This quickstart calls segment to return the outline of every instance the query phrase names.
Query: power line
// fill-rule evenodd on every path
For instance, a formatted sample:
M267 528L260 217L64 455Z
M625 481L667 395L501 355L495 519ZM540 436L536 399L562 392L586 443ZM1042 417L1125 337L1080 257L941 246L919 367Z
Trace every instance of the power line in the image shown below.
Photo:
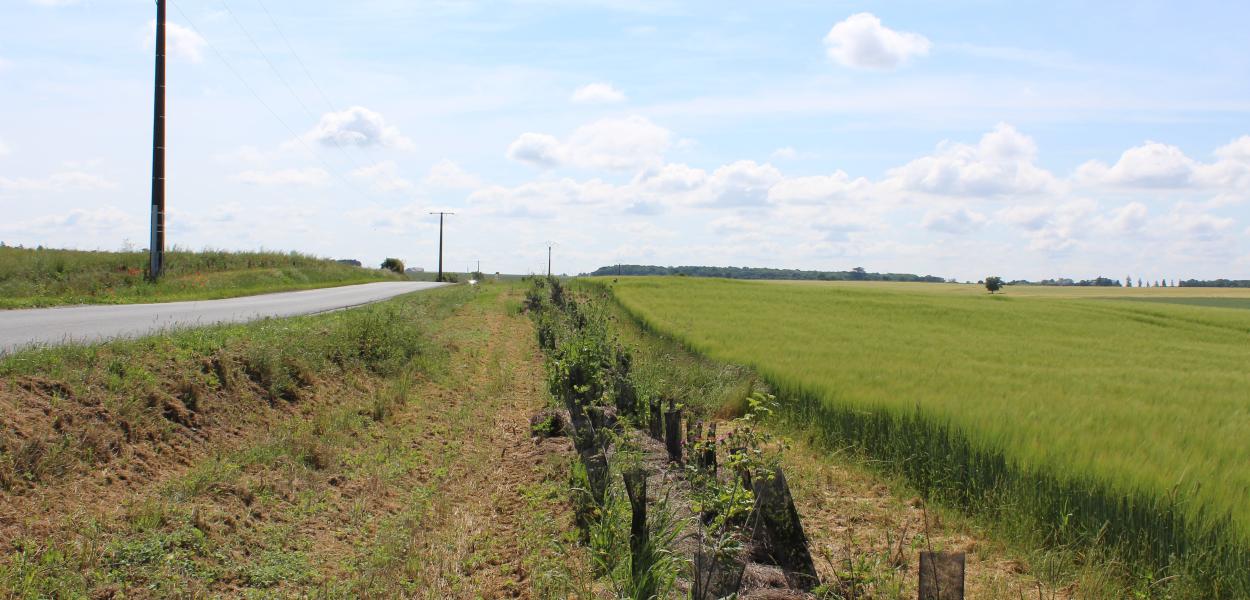
M295 131L254 89L210 39L202 33L193 20L183 11L178 3L171 2L180 15L185 19L193 31L202 38L214 53L239 81L244 87L270 114L279 123L330 173L334 175L350 189L360 195L363 199L368 200L368 196L327 163L314 149L309 146L302 136Z
M281 28L262 0L256 0L285 44L288 50L300 66L304 73L332 112L338 112L337 108L312 75L310 71Z
M318 121L318 117L306 104L258 43L247 28L241 22L225 0L220 0L230 18L254 47L283 85L304 111L313 121ZM338 149L357 169L362 168L352 155L346 151L334 135L329 138Z

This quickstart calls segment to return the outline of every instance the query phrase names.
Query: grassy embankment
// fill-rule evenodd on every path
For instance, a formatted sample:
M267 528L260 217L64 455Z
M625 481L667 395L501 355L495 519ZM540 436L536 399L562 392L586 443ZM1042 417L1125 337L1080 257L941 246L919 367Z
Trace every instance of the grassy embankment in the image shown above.
M1241 310L1122 301L1078 296L1225 297L1228 293L1197 289L1075 291L1011 289L1007 295L990 296L967 286L748 283L710 280L626 278L612 286L619 300L652 329L671 335L714 359L754 367L781 395L790 414L809 427L830 449L850 449L901 475L925 495L989 518L1028 543L1109 547L1138 566L1135 576L1158 583L1154 590L1197 597L1236 597L1247 593L1246 565L1250 511L1243 499L1250 490L1245 393L1250 386L1250 315Z
M516 292L504 286L443 288L353 310L308 317L190 330L147 339L25 352L0 359L0 404L7 418L0 426L0 597L308 597L461 597L541 594L564 597L579 587L581 556L565 539L572 526L563 498L567 456L558 446L530 442L525 418L542 403L542 367Z
M165 275L158 283L151 283L144 278L149 256L143 252L116 252L0 247L0 309L22 308L71 304L104 304L157 302L224 298L256 294L373 282L404 280L401 276L384 271L342 265L333 261L295 253L206 251L196 252L175 249L167 253Z

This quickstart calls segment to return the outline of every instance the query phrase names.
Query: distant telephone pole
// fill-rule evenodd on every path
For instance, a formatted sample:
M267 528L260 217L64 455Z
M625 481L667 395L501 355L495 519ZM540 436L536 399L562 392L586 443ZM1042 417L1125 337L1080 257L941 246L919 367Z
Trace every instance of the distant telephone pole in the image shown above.
M548 265L547 274L550 279L552 272L552 267L551 269L552 261L551 257L552 255L552 246L548 244Z
M154 281L161 276L164 264L165 229L165 119L166 55L166 0L157 0L156 31L153 148L151 204L151 228L149 278Z
M438 271L437 279L438 283L443 281L443 229L444 217L447 215L453 215L456 213L436 211L437 212L430 212L431 215L436 214L440 216L439 248Z

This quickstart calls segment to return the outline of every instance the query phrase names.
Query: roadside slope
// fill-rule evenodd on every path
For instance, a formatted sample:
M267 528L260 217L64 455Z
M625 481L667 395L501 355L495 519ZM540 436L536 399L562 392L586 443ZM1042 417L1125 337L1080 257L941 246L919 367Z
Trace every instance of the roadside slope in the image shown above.
M120 391L108 389L116 363L109 355L125 348L131 357L161 341L126 342L101 347L93 369L63 371L49 365L91 359L79 350L56 351L57 360L7 366L1 398L28 414L7 437L1 458L11 461L30 454L22 448L67 448L66 460L9 471L8 487L0 490L0 596L168 597L173 596L269 597L316 596L503 597L562 596L581 586L583 561L566 538L573 529L563 498L566 452L560 440L530 441L527 415L544 402L540 361L527 320L517 315L515 293L499 285L483 291L452 287L336 314L209 330L199 343L186 332L170 354L187 358L142 359L116 385L171 387L216 335L247 347L225 345L210 353L205 367L188 373L191 382L219 380L200 396L187 425L168 418L180 412L143 399L130 414L118 409ZM281 352L291 344L277 331L256 332L270 324L331 353L325 363ZM390 334L418 324L410 353L392 355ZM333 337L339 320L349 320L356 337L316 343L317 337ZM262 381L263 363L286 373L287 383ZM331 349L383 354L358 362ZM359 313L377 320L354 321Z
M129 304L224 298L381 281L403 281L404 277L387 271L357 267L298 253L263 252L189 251L174 249L166 253L166 267L160 282L150 282L145 278L148 256L146 252L127 251L119 252L70 250L0 246L0 309L26 308L83 304Z

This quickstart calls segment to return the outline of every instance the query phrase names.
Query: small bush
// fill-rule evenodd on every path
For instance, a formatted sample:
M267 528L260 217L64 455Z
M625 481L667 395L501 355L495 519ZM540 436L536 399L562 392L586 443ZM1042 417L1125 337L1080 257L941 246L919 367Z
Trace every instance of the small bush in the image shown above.
M403 274L405 270L405 266L402 260L395 258L386 258L381 264L381 268L387 270L394 272L398 274Z

